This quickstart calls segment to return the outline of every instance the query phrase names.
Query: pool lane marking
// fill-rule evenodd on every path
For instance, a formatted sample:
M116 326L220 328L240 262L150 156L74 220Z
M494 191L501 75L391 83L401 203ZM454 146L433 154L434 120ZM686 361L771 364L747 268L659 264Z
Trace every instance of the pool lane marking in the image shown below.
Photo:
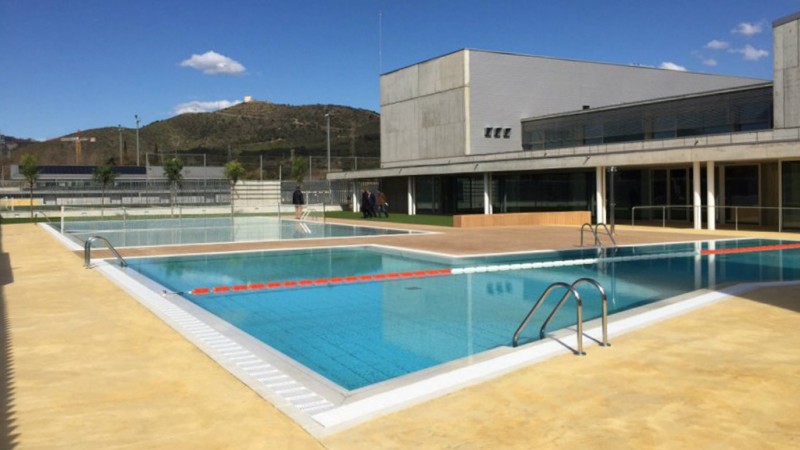
M197 288L184 292L192 295L201 296L211 294L224 294L234 292L254 291L263 289L294 288L358 283L388 280L397 280L438 276L522 270L591 264L610 262L686 257L700 255L696 250L687 252L663 253L601 258L589 258L569 260L505 264L459 268L450 268L415 271L382 273L369 275L351 276L342 276L326 278L280 281L276 281L264 283L252 283L245 285L206 287Z
M800 249L800 243L795 243L791 244L783 244L760 246L744 247L700 250L701 255L710 255L729 254L742 253L766 251L772 251L788 249Z
M245 285L219 286L211 288L205 287L195 288L185 292L192 295L200 296L211 294L224 294L235 292L252 291L266 289L291 288L346 284L376 281L391 279L403 279L427 277L449 275L453 274L454 269L437 269L417 271L386 273L382 274L334 277L326 278L296 280L278 281L263 283L250 283Z
M800 243L720 249L683 252L601 258L587 258L570 260L504 264L495 265L399 272L360 275L298 280L276 281L264 283L253 283L228 286L204 287L196 288L186 292L192 295L225 294L233 292L242 292L269 289L307 287L346 284L388 280L419 278L435 276L496 272L592 264L602 262L615 262L624 261L684 257L702 255L709 255L728 254L789 249L800 249Z

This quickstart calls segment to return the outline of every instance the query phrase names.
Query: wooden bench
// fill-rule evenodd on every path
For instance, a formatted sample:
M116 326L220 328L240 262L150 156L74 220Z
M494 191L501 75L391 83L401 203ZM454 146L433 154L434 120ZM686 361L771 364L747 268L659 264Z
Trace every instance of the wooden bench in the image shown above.
M591 222L591 211L555 211L553 212L541 212L511 213L484 215L485 214L455 215L453 218L453 226L461 228L490 227L515 226L542 225L571 225L580 226L585 223Z

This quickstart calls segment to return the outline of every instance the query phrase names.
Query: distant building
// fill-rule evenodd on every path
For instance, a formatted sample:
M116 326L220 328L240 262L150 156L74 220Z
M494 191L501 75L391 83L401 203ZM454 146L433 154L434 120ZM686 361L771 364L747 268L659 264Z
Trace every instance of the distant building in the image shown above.
M561 210L591 210L596 223L607 223L612 202L616 218L630 218L633 207L639 207L637 218L692 222L696 229L733 221L800 228L800 83L799 13L774 21L774 81L464 49L381 75L381 169L329 174L330 179L365 180L378 178L394 209L411 213L458 214ZM612 178L614 198L610 198Z

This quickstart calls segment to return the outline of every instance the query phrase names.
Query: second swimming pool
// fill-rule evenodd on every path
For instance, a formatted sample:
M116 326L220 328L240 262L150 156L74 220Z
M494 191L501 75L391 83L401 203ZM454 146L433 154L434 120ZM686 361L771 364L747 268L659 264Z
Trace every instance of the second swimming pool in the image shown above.
M202 216L198 217L152 218L71 221L66 223L64 234L81 245L91 236L100 235L109 240L114 247L203 244L208 243L243 242L289 240L412 234L422 234L417 231L376 227L326 223L318 221L308 221L286 220L273 217L257 216ZM59 230L59 224L52 224L52 228Z
M175 292L339 386L350 391L510 344L515 329L544 289L553 282L588 277L598 280L608 292L610 314L721 283L800 279L800 249L764 250L725 254L724 249L780 245L782 240L744 240L628 247L602 251L592 249L462 258L455 258L377 247L351 247L136 259L130 261L130 267ZM584 300L584 320L600 317L600 297L591 285L578 289ZM522 344L538 339L539 327L560 295L553 295L519 340ZM575 312L565 309L574 303L569 302L550 326L551 331L575 324ZM446 276L435 271L454 268Z

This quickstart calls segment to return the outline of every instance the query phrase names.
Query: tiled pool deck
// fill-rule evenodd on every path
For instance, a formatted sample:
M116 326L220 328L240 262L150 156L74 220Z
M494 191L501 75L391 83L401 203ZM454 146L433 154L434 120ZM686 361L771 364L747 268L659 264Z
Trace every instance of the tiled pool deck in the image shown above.
M37 225L2 225L0 308L3 335L2 426L0 430L0 448L334 448L776 448L794 448L800 439L800 285L761 288L613 339L610 350L587 346L587 357L560 356L381 417L320 439L313 436L223 369L97 270L84 270L81 259ZM524 227L487 230L428 229L442 234L336 240L335 245L369 242L456 254L466 254L574 247L578 240L577 229L555 227ZM713 232L618 227L619 244L753 236L800 239L798 234ZM322 245L320 241L125 250L125 255Z

